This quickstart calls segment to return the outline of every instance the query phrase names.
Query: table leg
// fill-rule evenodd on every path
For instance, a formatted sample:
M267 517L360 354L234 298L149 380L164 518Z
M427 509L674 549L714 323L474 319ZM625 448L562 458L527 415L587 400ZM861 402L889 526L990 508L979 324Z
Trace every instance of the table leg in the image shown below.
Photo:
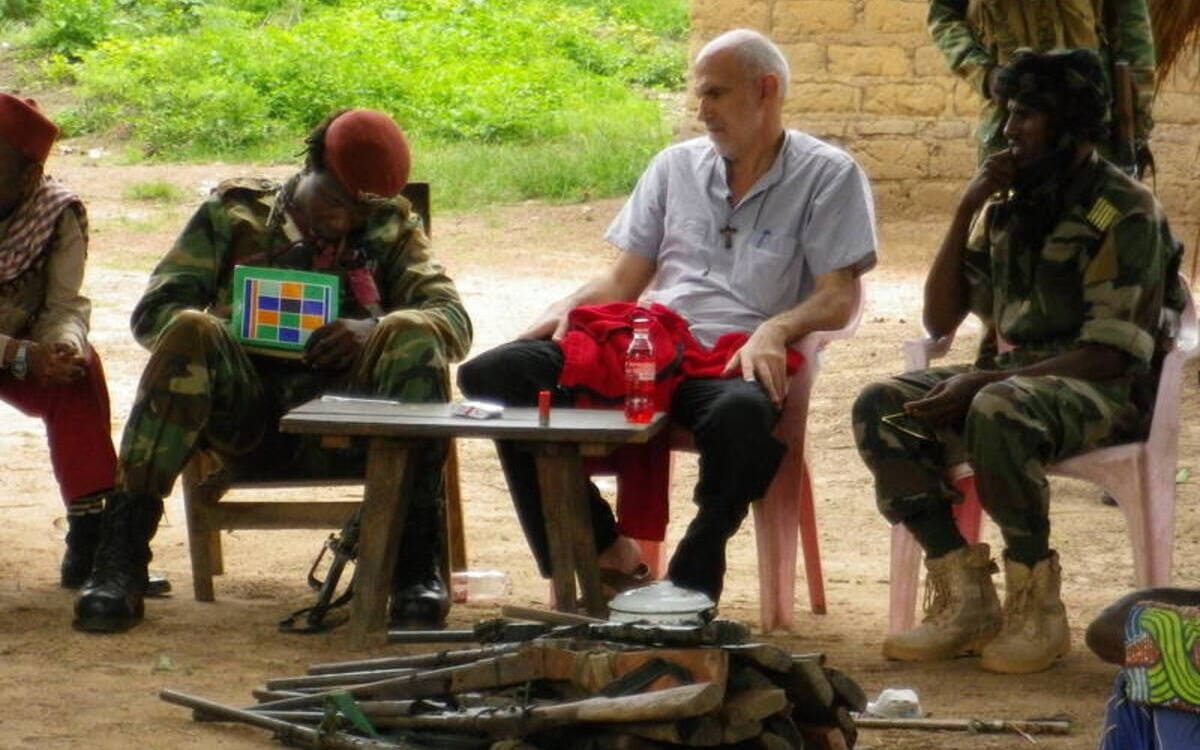
M386 641L386 611L392 575L397 559L400 532L406 519L408 507L406 476L408 468L408 449L404 442L386 438L371 438L368 455L365 488L349 628L351 647L358 649Z
M576 610L575 578L578 574L587 613L600 618L606 616L606 604L602 593L592 523L586 493L584 472L578 446L571 444L539 444L534 447L551 561L552 579L557 609L571 613Z

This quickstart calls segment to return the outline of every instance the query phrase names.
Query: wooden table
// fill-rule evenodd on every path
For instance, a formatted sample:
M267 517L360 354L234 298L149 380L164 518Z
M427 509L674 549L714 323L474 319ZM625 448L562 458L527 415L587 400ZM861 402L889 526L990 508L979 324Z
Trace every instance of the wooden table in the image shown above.
M554 409L548 426L539 426L536 408L507 408L500 418L481 420L452 416L449 404L405 404L383 400L325 397L301 405L281 418L280 431L335 436L361 436L370 438L362 519L349 628L353 647L360 648L386 635L386 608L401 529L406 518L409 452L413 440L467 437L518 441L535 456L549 543L555 601L562 611L576 611L575 579L578 575L587 613L599 616L605 614L591 520L586 494L582 457L604 456L624 444L648 442L666 423L665 415L658 413L649 424L637 425L626 422L620 410Z

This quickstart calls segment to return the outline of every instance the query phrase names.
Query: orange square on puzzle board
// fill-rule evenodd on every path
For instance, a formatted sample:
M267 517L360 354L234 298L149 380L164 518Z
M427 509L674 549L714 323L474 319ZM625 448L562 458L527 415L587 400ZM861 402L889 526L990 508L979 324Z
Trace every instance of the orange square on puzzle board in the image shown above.
M301 329L305 331L313 331L324 325L324 321L321 316L313 315L303 315L301 322Z
M279 312L271 311L258 310L255 321L256 325L262 325L277 326L279 323Z
M298 283L283 283L281 286L281 298L288 299L302 299L303 293L303 285Z

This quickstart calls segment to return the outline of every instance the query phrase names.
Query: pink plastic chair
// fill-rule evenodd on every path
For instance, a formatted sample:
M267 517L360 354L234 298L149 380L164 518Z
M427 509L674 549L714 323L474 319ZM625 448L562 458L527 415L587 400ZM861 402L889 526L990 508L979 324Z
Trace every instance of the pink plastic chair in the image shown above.
M814 614L825 614L826 606L811 479L805 448L807 413L811 390L819 372L821 351L830 341L853 337L861 318L865 296L864 284L859 276L855 309L848 324L839 330L813 332L800 341L796 348L804 357L805 366L791 378L787 398L775 435L789 444L784 459L764 497L753 504L760 587L760 624L764 633L779 629L790 630L794 622L795 583L798 534L802 542L811 609ZM666 571L665 546L661 541L637 540L653 577L660 578ZM696 451L691 433L675 426L669 436L672 451Z
M1048 467L1048 474L1085 480L1103 487L1116 501L1126 515L1138 587L1169 586L1172 569L1180 399L1184 366L1199 354L1196 310L1189 290L1175 348L1164 357L1149 435L1145 441L1106 447L1075 456ZM896 633L912 628L921 559L921 547L901 523L892 528L890 564L890 589L889 632ZM965 497L955 508L955 518L964 537L973 543L980 539L982 511L969 465L953 466L950 477ZM909 371L925 369L931 359L943 356L949 349L953 337L904 343L906 366ZM1189 288L1185 276L1180 276L1185 289Z

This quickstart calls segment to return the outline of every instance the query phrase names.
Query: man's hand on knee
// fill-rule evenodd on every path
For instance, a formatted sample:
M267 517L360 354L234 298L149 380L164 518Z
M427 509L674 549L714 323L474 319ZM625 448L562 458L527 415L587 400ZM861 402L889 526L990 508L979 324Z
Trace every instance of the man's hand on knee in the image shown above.
M780 328L767 324L762 324L749 339L728 361L722 373L723 377L740 373L745 381L759 380L776 406L781 405L786 397L788 386L786 333Z
M528 340L549 339L555 341L560 341L567 331L568 315L572 308L561 301L552 305L542 312L534 322L524 331L518 335L517 339Z
M349 367L360 354L377 324L376 320L355 320L342 318L325 325L313 332L306 345L304 359L308 364L321 369L344 369Z

